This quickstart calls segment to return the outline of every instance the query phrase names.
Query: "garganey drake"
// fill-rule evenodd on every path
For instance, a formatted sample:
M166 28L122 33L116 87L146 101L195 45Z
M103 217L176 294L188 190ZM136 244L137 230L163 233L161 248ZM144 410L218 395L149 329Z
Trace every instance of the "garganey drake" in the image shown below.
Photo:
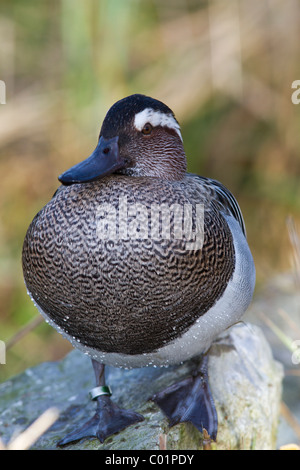
M110 398L111 393L104 376L105 365L130 368L176 364L203 353L202 365L191 378L170 386L153 397L154 402L164 411L172 424L189 420L201 431L205 428L213 440L217 434L217 415L208 382L207 367L207 353L211 344L220 333L240 320L252 298L255 282L255 268L246 237L242 213L233 195L220 182L186 172L186 159L180 127L171 109L158 100L136 93L121 100L111 107L103 122L97 147L89 157L59 176L61 185L47 205L36 215L28 229L23 246L23 271L27 290L43 316L77 348L91 356L97 384L90 394L97 403L96 414L79 429L70 433L57 444L62 445L84 438L96 436L102 443L107 436L143 419L140 414L119 408Z

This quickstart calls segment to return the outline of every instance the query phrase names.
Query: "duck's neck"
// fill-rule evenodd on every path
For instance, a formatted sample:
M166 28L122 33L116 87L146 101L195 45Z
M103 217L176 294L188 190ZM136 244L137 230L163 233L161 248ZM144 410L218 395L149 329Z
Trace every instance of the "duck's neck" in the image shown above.
M177 181L183 179L186 173L187 165L185 153L182 147L175 150L173 148L170 154L166 152L162 153L153 153L148 157L144 154L142 159L140 159L132 166L121 171L124 174L131 176L142 177L140 176L155 177L170 181Z

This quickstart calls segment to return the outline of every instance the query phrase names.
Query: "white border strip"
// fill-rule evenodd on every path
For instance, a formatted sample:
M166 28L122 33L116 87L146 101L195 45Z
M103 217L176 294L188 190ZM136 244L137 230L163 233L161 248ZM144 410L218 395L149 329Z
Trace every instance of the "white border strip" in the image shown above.
M176 131L182 141L183 141L182 136L180 130L180 126L172 115L173 114L166 114L159 111L156 111L151 108L147 108L140 112L135 115L134 124L137 130L141 131L146 123L150 123L153 127L162 126L167 127Z

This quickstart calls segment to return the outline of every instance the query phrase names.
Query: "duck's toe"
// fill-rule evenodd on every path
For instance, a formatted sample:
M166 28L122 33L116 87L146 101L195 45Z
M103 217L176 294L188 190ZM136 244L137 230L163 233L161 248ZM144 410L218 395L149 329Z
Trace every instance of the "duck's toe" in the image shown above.
M131 410L126 410L119 408L116 404L112 402L110 398L106 396L98 397L97 404L96 414L82 426L68 434L56 444L59 446L63 446L82 439L93 438L98 438L102 444L106 438L114 434L131 425L144 420L143 416Z
M168 387L164 390L154 395L151 400L155 402L169 419L170 426L183 422L190 422L198 429L202 432L206 430L211 439L216 440L218 424L217 414L208 381L207 368L207 358L205 355L201 365L198 369L192 376L185 379Z

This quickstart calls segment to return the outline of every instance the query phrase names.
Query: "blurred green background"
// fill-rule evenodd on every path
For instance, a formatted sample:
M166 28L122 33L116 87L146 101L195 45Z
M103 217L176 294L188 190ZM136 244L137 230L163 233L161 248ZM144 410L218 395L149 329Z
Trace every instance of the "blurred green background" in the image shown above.
M115 101L133 93L143 93L164 101L175 113L182 127L189 171L220 180L235 194L243 211L249 240L257 268L257 290L275 275L293 269L293 252L286 223L287 217L292 216L298 228L300 220L300 107L291 102L291 83L300 77L300 3L295 0L210 0L51 0L0 0L0 79L6 82L6 104L0 105L0 339L7 342L25 325L37 316L37 311L27 295L23 282L21 263L22 244L28 226L35 214L51 197L58 186L57 176L69 167L89 155L95 147L101 123L106 112ZM48 325L42 323L7 351L6 365L0 366L1 381L40 361L59 359L70 349L70 345Z

